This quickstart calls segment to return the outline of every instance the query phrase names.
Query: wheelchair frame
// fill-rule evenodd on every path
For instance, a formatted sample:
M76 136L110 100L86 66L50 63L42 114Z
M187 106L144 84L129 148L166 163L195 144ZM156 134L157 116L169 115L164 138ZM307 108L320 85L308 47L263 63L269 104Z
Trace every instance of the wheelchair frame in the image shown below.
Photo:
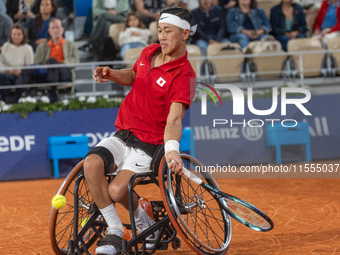
M231 236L231 228L230 217L223 211L221 211L222 219L224 223L224 234L223 241L220 248L210 248L208 243L208 249L203 246L199 239L192 235L189 224L184 226L177 219L182 217L174 213L184 210L186 215L188 210L184 205L175 205L176 210L172 211L173 206L169 198L166 189L170 188L171 184L166 187L165 175L171 175L163 156L161 161L158 165L154 166L154 170L146 173L137 173L132 176L128 185L129 207L133 209L133 184L136 178L143 177L147 177L150 179L141 181L138 185L144 185L153 183L160 187L163 197L163 201L151 201L151 202L156 223L146 230L141 233L137 234L133 210L129 209L130 224L123 224L126 228L131 230L132 238L130 241L123 239L121 253L125 255L132 254L152 254L157 250L167 250L170 242L175 250L179 249L181 245L181 240L176 236L178 232L184 241L188 244L190 248L199 254L224 254L228 249ZM99 210L93 201L90 202L86 181L82 172L82 168L83 160L69 173L59 190L57 194L65 194L73 181L75 181L73 192L73 207L64 213L52 208L49 221L50 239L53 250L57 255L79 255L84 253L90 255L89 248L93 245L97 238L101 238L104 231L107 226ZM73 228L67 242L67 247L59 247L60 241L56 240L57 234L61 233L63 238L66 232L62 233L63 229L58 233L56 231L56 226L65 219L67 213L71 213L74 206L73 218L69 227ZM151 250L146 250L146 243L152 243L154 242L144 240L155 231L160 229L160 233ZM200 165L200 162L186 154L181 154L181 157L190 163L193 161ZM217 185L212 176L206 176L206 180L212 184ZM162 178L157 179L157 174L155 169L159 169L159 174L162 174ZM176 191L176 199L183 200L180 194ZM83 208L90 217L86 218L82 212ZM79 195L79 190L86 189L86 193ZM108 180L109 182L115 177L109 174ZM197 205L193 202L191 207ZM57 221L59 213L61 218ZM180 193L182 188L178 188Z

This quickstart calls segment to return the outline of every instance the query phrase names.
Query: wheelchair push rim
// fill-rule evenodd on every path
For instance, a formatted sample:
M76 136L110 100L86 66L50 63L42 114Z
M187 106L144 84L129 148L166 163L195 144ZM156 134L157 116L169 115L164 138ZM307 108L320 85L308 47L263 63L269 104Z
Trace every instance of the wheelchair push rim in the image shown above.
M83 167L83 160L76 166L75 166L65 179L58 191L57 195L65 195L67 202L66 206L58 210L52 207L50 215L49 226L50 243L55 254L62 255L70 254L68 253L73 251L74 247L70 247L70 243L69 241L74 239L74 214L75 210L74 197L74 186L80 184L77 190L78 194L77 200L78 200L77 208L78 212L78 222L77 231L79 232L91 216L95 206L92 197L89 192L86 182L83 177L82 173ZM83 237L83 241L87 249L92 246L98 237L93 229L88 229ZM96 227L99 232L102 232L102 227ZM103 220L100 215L96 220ZM78 244L73 245L77 246Z
M173 225L182 238L190 248L198 254L224 254L228 249L231 237L231 223L229 215L223 210L220 207L213 197L207 192L191 181L184 176L174 175L167 165L164 157L160 164L159 169L160 187L166 209ZM189 155L180 154L186 168L191 170L193 174L197 175L210 185L219 188L213 177L208 173L195 172L195 167L203 166L200 162Z

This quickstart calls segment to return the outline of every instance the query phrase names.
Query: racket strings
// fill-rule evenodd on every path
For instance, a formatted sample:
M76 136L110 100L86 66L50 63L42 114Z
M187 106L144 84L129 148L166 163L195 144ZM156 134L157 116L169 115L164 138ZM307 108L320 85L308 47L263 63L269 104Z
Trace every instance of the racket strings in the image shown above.
M270 223L269 223L267 219L265 219L263 215L261 215L252 209L242 204L237 201L230 200L228 199L224 199L224 201L227 205L227 207L231 212L237 216L245 223L249 225L252 225L256 227L264 230L273 228L272 227Z
M193 210L186 215L187 216L182 215L187 225L191 225L193 227L192 231L196 237L201 240L205 239L208 245L214 247L217 243L219 246L223 244L225 236L221 237L219 232L224 232L224 221L214 216L215 212L213 211L221 211L217 203L213 204L215 208L211 208L210 209L211 205L206 203L216 201L205 189L193 182L189 179L182 177L180 185L176 185L175 177L172 180L172 185L175 189L178 188L181 195L175 200L181 205L186 205L187 202L190 205L197 203L197 199L202 199L207 208L201 208L196 205ZM211 225L210 221L215 222L215 226ZM206 202L203 198L207 198L207 194L209 197Z

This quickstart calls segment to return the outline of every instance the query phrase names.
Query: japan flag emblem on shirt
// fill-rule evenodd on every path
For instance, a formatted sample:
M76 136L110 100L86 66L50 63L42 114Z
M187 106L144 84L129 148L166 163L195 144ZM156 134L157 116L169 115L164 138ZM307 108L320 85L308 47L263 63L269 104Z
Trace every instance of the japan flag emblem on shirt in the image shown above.
M166 82L161 76L156 82L159 86L163 87Z

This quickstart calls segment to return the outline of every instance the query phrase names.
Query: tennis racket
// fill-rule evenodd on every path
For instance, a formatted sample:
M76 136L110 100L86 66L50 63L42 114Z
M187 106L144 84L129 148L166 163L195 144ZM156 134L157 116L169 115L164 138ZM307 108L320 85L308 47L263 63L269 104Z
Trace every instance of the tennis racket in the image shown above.
M225 210L230 216L244 225L254 230L264 232L269 231L273 229L274 225L272 221L268 216L258 209L249 203L231 195L229 195L219 190L214 188L203 182L200 178L195 175L192 175L190 171L183 167L183 174L189 179L202 187L210 193L215 199L223 210Z

